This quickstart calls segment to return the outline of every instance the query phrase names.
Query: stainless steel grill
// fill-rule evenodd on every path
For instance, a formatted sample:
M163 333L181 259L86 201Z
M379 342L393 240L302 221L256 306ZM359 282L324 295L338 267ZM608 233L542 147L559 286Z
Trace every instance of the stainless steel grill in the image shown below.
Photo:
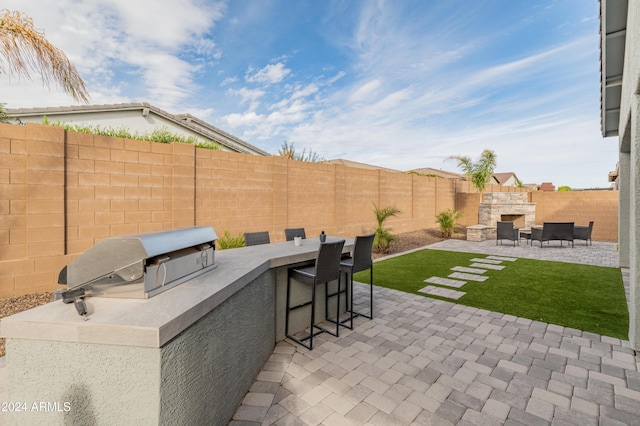
M61 298L70 303L80 297L89 296L97 296L127 298L149 298L205 272L215 267L215 243L217 236L212 227L194 227L106 238L71 262L61 270L58 280L59 284L67 285L67 290L61 293Z

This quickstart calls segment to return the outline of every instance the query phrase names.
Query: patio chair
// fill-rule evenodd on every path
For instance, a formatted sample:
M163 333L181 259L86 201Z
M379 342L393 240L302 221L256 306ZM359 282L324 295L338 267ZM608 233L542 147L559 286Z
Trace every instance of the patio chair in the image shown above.
M290 228L284 230L286 239L286 241L293 241L295 236L299 236L303 239L307 239L306 238L305 228Z
M362 316L372 320L373 316L373 269L372 250L375 234L368 234L370 235L356 236L354 245L353 256L341 259L340 268L351 276L348 283L350 287L350 317L346 320L350 320L351 329L353 329L353 316ZM353 311L353 274L368 269L370 270L370 295L369 302L370 306L369 315Z
M268 231L261 231L263 232L258 232L244 233L244 235L246 246L250 246L266 244L270 244L270 239Z
M517 242L519 246L519 228L514 228L513 222L502 222L498 221L497 224L497 229L496 246L499 240L501 245L503 239L505 239L513 241L514 248Z
M336 319L336 328L335 333L316 324L315 319L316 287L321 284L325 284L325 320L328 320L328 283L338 279L338 290L341 285L341 279L340 260L345 240L334 242L321 243L314 265L305 267L289 268L288 273L286 300L285 336L310 350L313 350L313 336L326 332L337 337L339 336L339 327L340 291L337 292ZM290 312L311 305L309 332L307 336L300 338L289 333ZM294 306L290 306L291 280L293 279L311 286L311 300ZM304 342L308 340L308 345Z
M591 235L593 227L594 222L590 221L588 226L574 226L574 233L573 237L575 241L577 239L581 240L585 240L586 245L592 245Z

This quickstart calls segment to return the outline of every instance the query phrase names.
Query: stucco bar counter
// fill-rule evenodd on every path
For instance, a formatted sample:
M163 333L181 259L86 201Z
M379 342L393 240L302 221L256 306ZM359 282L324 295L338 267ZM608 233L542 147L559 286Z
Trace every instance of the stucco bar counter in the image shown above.
M52 425L57 424L111 425L118 424L179 425L225 425L272 351L276 342L284 338L287 269L291 266L314 260L320 243L318 238L310 238L297 247L292 241L216 252L216 268L178 286L149 299L86 298L89 315L85 322L72 306L57 301L0 320L0 336L7 338L7 403L12 403L14 411L7 413L8 424ZM292 317L291 329L301 331L308 322L303 310L297 319ZM294 284L292 298L309 297L309 288ZM324 288L318 286L318 312L324 314ZM353 239L346 239L345 253L353 248ZM327 242L339 239L328 237Z

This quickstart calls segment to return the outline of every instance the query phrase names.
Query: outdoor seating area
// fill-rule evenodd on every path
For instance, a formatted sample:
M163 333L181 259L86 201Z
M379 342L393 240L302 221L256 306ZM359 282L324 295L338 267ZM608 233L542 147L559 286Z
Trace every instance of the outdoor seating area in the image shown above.
M551 241L558 241L561 248L564 242L570 243L571 247L575 247L574 240L584 240L586 246L592 245L592 241L591 237L594 225L594 221L590 221L588 226L579 226L572 222L544 222L543 225L534 225L529 228L518 228L514 226L513 222L505 221L500 221L496 223L496 245L502 244L502 240L508 240L513 242L513 246L519 245L521 239L526 240L527 245L531 244L535 241L540 243L541 249L544 242L548 247ZM488 239L487 231L493 228L485 225L475 225L467 227L467 241L484 241Z

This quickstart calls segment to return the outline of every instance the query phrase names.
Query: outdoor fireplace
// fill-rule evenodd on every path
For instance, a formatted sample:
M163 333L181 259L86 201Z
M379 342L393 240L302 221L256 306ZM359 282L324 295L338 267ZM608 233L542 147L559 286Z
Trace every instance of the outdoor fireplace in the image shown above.
M500 221L511 222L513 222L515 228L525 228L525 216L522 214L501 214L501 216Z
M535 203L529 201L529 194L526 192L496 192L492 193L485 193L483 201L479 206L479 224L492 227L496 227L497 221L510 221L514 222L514 226L520 228L530 228L535 222Z

